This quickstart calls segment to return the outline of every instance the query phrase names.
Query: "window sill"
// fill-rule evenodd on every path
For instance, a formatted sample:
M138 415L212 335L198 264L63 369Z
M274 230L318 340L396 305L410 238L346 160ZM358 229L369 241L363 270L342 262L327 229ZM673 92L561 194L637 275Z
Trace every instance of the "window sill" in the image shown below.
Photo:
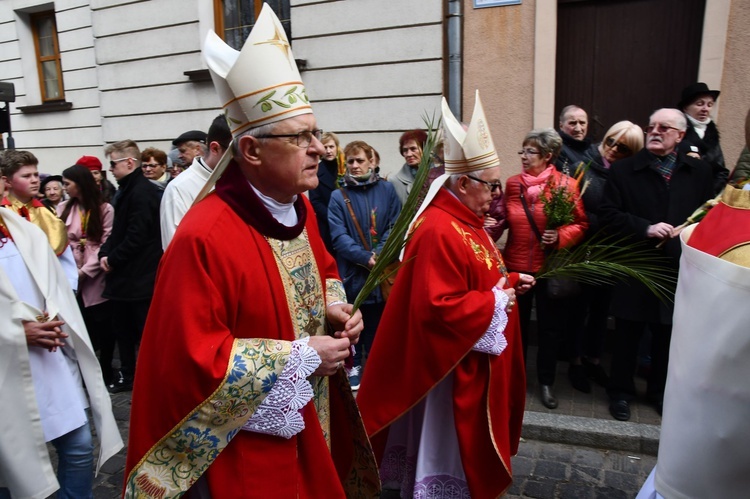
M23 113L27 114L66 111L72 109L73 105L71 102L63 101L55 101L38 105L26 106L16 108Z
M188 77L189 80L193 82L211 81L211 77L208 69L200 69L196 70L192 70L186 71L183 74Z

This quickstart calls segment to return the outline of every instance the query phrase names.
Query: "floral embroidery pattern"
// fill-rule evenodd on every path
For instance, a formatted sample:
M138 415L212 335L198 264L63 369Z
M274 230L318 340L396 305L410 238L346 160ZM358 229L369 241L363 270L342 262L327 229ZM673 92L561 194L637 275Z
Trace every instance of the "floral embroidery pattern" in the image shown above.
M224 380L214 393L174 428L172 432L157 443L133 469L127 480L125 498L154 498L163 499L181 496L205 471L242 427L265 397L264 387L281 372L291 351L291 342L265 339L236 339L233 344L231 359Z

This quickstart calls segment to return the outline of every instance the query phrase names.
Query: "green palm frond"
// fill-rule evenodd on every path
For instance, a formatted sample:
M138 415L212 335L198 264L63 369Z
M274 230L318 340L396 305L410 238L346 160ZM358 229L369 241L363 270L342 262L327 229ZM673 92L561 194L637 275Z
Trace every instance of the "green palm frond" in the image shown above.
M358 309L362 303L381 282L396 271L391 269L386 273L386 268L393 262L397 261L402 250L408 240L407 235L411 221L419 206L419 199L422 188L428 176L433 152L437 145L437 131L440 125L440 119L433 116L424 115L423 120L426 126L428 137L423 149L421 161L410 192L381 252L364 285L354 301L354 310ZM406 260L399 267L408 263Z
M677 278L677 272L668 265L669 259L644 242L628 243L628 239L609 236L595 236L588 241L571 249L559 249L550 253L536 278L567 277L582 283L594 285L614 284L619 281L634 279L642 284L662 301L673 301Z

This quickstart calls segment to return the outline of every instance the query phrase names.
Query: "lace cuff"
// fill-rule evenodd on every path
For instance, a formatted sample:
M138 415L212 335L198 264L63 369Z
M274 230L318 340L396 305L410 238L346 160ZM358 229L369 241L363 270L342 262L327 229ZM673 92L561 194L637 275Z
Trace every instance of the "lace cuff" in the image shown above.
M505 309L509 299L508 295L500 289L493 287L492 289L495 299L495 308L491 322L487 331L474 346L472 350L495 355L500 355L507 346L507 341L503 333L508 323L508 317Z
M313 391L310 383L307 379L321 363L321 359L313 348L308 346L309 337L292 342L292 349L287 362L281 373L268 394L242 429L250 431L283 437L288 439L302 431L305 427L303 418L300 410L313 398Z

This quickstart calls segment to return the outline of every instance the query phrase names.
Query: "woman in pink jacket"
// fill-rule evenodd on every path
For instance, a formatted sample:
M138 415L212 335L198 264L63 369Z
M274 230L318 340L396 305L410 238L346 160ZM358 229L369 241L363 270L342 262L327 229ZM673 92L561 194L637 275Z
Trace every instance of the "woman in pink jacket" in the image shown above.
M102 297L105 276L99 265L98 253L101 245L106 241L112 229L114 210L112 206L105 202L91 172L85 166L75 165L63 171L63 185L70 199L57 205L57 214L66 224L69 240L78 268L79 283L77 299L87 328L95 350L100 350L100 362L105 383L109 386L112 376L112 360L115 342L111 332L111 316L108 299Z
M581 240L588 226L584 209L575 181L566 175L557 171L553 162L561 149L562 139L553 128L530 131L525 138L520 154L523 172L507 179L505 193L506 221L509 232L506 246L503 253L508 270L535 275L540 269L548 252L555 249L571 247ZM532 305L532 298L536 297L538 346L537 357L537 374L542 402L545 407L555 409L558 403L553 391L557 358L567 316L568 300L551 298L548 294L548 281L542 278L531 291L518 298L522 334L525 356ZM563 187L573 194L575 201L572 211L574 222L555 228L550 228L544 210L543 198L549 193L552 185L555 189Z

